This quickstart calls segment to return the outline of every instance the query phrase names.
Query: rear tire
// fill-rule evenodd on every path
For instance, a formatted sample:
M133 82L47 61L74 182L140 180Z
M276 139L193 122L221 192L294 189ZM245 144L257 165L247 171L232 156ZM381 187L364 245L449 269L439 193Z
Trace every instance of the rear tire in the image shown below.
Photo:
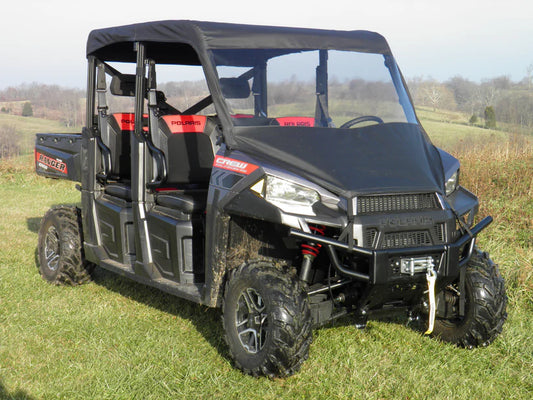
M466 292L465 313L464 317L458 317L451 319L436 319L433 334L444 341L450 342L466 348L471 348L489 345L501 333L503 325L507 317L506 309L507 299L505 291L504 281L499 272L498 268L489 257L487 253L483 253L476 250L466 266L465 287ZM458 309L458 297L453 298L452 291L447 294L447 299L457 305L453 306Z
M272 378L289 376L295 373L307 358L312 336L312 320L307 296L296 279L287 271L281 271L268 262L249 262L232 271L226 285L223 306L223 321L226 341L236 366L244 372L254 376L265 375Z
M85 262L83 252L83 245L80 211L77 207L59 206L50 209L42 219L38 239L38 250L39 270L43 278L49 282L58 285L69 285L73 286L85 283L90 280L90 273L92 269L92 265Z

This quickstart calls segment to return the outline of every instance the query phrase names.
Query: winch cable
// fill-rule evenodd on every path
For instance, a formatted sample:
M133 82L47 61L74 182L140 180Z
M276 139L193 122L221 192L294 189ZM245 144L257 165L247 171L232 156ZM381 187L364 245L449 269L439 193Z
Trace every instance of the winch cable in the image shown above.
M434 324L436 312L435 286L435 284L437 275L436 271L432 268L428 269L426 274L426 278L428 285L429 310L428 328L425 333L426 336L432 333L434 328Z

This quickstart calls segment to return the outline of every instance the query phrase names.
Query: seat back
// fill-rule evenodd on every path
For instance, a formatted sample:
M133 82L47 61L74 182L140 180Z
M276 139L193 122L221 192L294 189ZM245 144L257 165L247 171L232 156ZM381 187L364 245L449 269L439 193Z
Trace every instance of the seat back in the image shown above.
M130 132L134 131L134 113L115 113L107 116L102 120L101 133L101 139L110 152L111 160L110 170L107 172L108 178L124 180L129 180L131 176L130 138Z
M152 139L154 146L160 149L165 156L167 171L167 178L164 185L168 187L181 187L191 184L208 184L214 159L214 148L211 136L216 128L216 124L205 116L197 115L165 115L158 119L159 128L156 132L152 132Z

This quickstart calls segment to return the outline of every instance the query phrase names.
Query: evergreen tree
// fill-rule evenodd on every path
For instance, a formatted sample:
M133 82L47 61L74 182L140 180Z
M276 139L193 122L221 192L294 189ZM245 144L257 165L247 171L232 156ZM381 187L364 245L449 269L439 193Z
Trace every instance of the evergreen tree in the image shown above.
M22 112L22 116L26 117L33 116L33 110L30 102L26 102L23 107Z
M485 121L485 128L490 129L492 129L496 128L496 117L495 112L492 106L487 106L485 109L484 113Z

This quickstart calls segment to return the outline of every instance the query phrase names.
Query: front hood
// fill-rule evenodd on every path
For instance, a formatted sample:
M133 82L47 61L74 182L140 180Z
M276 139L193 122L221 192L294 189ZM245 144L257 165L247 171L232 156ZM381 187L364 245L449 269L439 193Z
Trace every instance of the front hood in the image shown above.
M444 176L440 155L419 125L403 123L391 123L368 126L356 129L309 128L285 127L240 127L235 129L236 148L253 157L278 166L318 184L335 193L348 197L361 194L374 193L419 192L442 192Z

